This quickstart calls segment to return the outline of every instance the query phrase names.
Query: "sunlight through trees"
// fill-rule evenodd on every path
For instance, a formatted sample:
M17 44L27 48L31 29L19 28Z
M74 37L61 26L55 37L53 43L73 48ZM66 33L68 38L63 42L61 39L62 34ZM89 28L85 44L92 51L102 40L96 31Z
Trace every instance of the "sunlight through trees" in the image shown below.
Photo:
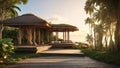
M91 47L94 48L97 50L103 50L104 48L108 48L106 49L112 52L115 52L120 53L120 12L119 14L120 8L120 1L118 0L87 0L86 4L84 10L85 8L86 13L90 15L89 16L86 20L86 22L85 20L86 24L89 24L91 28L90 27L91 31L91 34L87 36L87 39L88 39L88 40L92 38L90 37L88 37L88 36L92 36L93 39L92 39L93 41L92 42L94 46ZM90 44L91 46L91 42L89 42Z

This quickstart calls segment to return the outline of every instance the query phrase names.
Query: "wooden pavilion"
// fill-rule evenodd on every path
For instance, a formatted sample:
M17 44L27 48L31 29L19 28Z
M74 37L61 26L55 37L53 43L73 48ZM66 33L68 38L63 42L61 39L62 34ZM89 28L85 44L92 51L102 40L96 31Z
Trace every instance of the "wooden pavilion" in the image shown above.
M44 43L45 41L49 42L51 41L52 32L56 32L56 42L58 39L58 32L63 32L63 40L65 41L69 41L69 32L72 31L76 31L79 29L76 27L71 25L63 24L51 24L46 21L43 19L32 14L25 14L23 15L9 19L2 21L1 25L2 23L4 26L8 26L18 28L18 45L23 45L23 39L24 37L27 41L25 45L29 46L30 45L41 45L43 41Z
M68 43L69 43L70 37L70 32L77 31L78 31L78 28L74 26L66 24L52 24L52 31L55 32L56 32L56 42L58 39L59 34L57 33L62 32L63 32L63 41L67 42Z
M38 17L32 14L26 14L21 16L20 16L10 19L3 21L3 25L6 26L8 26L18 28L18 44L21 45L22 45L22 41L24 37L26 38L27 42L26 44L29 45L34 45L41 44L42 40L43 42L46 36L44 36L46 31L46 33L51 33L50 32L51 25L46 21L41 18ZM49 41L49 38L47 37L48 38L47 41ZM49 35L51 34L47 34Z

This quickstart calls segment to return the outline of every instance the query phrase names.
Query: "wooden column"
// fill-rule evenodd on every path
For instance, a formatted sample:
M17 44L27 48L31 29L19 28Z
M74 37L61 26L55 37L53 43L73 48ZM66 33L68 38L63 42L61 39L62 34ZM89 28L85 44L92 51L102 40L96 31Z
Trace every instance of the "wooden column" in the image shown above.
M66 31L65 33L65 43L66 41Z
M51 41L49 39L50 35L49 37L50 34L49 33L51 32L47 31L47 42Z
M67 39L69 43L69 30L68 32Z
M22 32L22 28L20 27L18 31L18 44L21 45L22 43L22 35L23 37Z
M44 42L45 40L45 31L42 31L42 44L46 43Z
M56 32L56 41L58 41L58 32Z
M65 33L63 31L63 41L65 41Z
M36 45L37 45L36 42L36 30L34 26L33 31L33 44Z
M53 34L53 32L51 31L49 31L49 40L51 43L52 39L51 41Z
M32 29L33 28L29 27L26 29L27 35L27 43L31 45L33 44L32 39Z
M41 44L43 42L43 38L42 33L43 35L42 31L42 29L40 32L41 36L40 34L41 38L40 41L41 39Z
M39 28L38 33L38 44L40 44L41 38L40 40L41 36L41 32Z

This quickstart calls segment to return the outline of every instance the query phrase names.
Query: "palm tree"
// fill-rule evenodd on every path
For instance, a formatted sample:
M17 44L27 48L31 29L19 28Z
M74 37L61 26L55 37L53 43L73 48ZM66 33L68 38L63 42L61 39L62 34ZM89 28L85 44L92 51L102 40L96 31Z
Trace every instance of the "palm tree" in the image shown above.
M105 32L102 24L100 24L95 26L97 27L94 29L96 29L95 32L97 36L96 35L97 39L96 37L97 41L96 42L97 44L97 49L100 49L98 50L103 49L103 44L102 43L103 37Z
M88 40L86 40L89 44L90 47L93 48L93 39L92 35L87 34L86 39Z
M18 15L17 11L16 10L16 9L19 10L21 9L17 6L15 5L20 4L22 4L20 3L26 4L28 0L0 0L0 21L2 21L8 18L13 17ZM0 25L0 38L2 38L2 32L4 28L3 29L3 25Z
M85 20L85 24L89 24L89 27L91 35L92 35L92 26L94 23L94 19L89 17Z
M116 0L118 1L117 6L118 4L117 9L117 15L118 13L117 17L117 21L115 34L115 43L117 46L117 50L119 54L120 52L120 12L119 14L120 8L120 0Z
M91 13L91 10L86 10L87 13L91 13L91 14L95 12L97 12L97 14L96 15L97 17L96 18L99 21L102 22L102 24L108 23L107 24L109 24L117 21L117 23L116 23L116 31L115 31L115 43L116 43L117 51L120 52L120 30L119 29L120 29L120 23L119 23L120 22L120 13L119 12L120 11L120 0L87 0L86 5L85 7L88 9L91 9L91 7L94 7L92 11L95 11ZM110 22L107 22L108 20L105 19L109 18ZM111 30L112 28L109 28ZM94 16L93 16L94 17ZM106 26L106 25L105 25ZM110 32L109 33L110 33ZM113 34L112 35L113 35Z

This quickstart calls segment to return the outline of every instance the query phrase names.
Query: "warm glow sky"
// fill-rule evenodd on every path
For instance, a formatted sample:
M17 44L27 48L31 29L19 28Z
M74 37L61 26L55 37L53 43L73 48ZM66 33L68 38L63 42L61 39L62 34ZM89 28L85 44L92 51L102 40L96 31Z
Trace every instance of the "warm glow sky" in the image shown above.
M84 10L84 8L86 0L28 0L28 3L25 5L20 5L20 7L22 11L19 12L19 15L30 13L34 14L50 22L57 24L62 24L64 23L73 25L78 27L79 29L79 31L75 32L71 32L70 34L70 38L72 41L85 42L85 38L87 33L89 32L88 25L83 24L85 23L85 18L86 20L87 16Z

